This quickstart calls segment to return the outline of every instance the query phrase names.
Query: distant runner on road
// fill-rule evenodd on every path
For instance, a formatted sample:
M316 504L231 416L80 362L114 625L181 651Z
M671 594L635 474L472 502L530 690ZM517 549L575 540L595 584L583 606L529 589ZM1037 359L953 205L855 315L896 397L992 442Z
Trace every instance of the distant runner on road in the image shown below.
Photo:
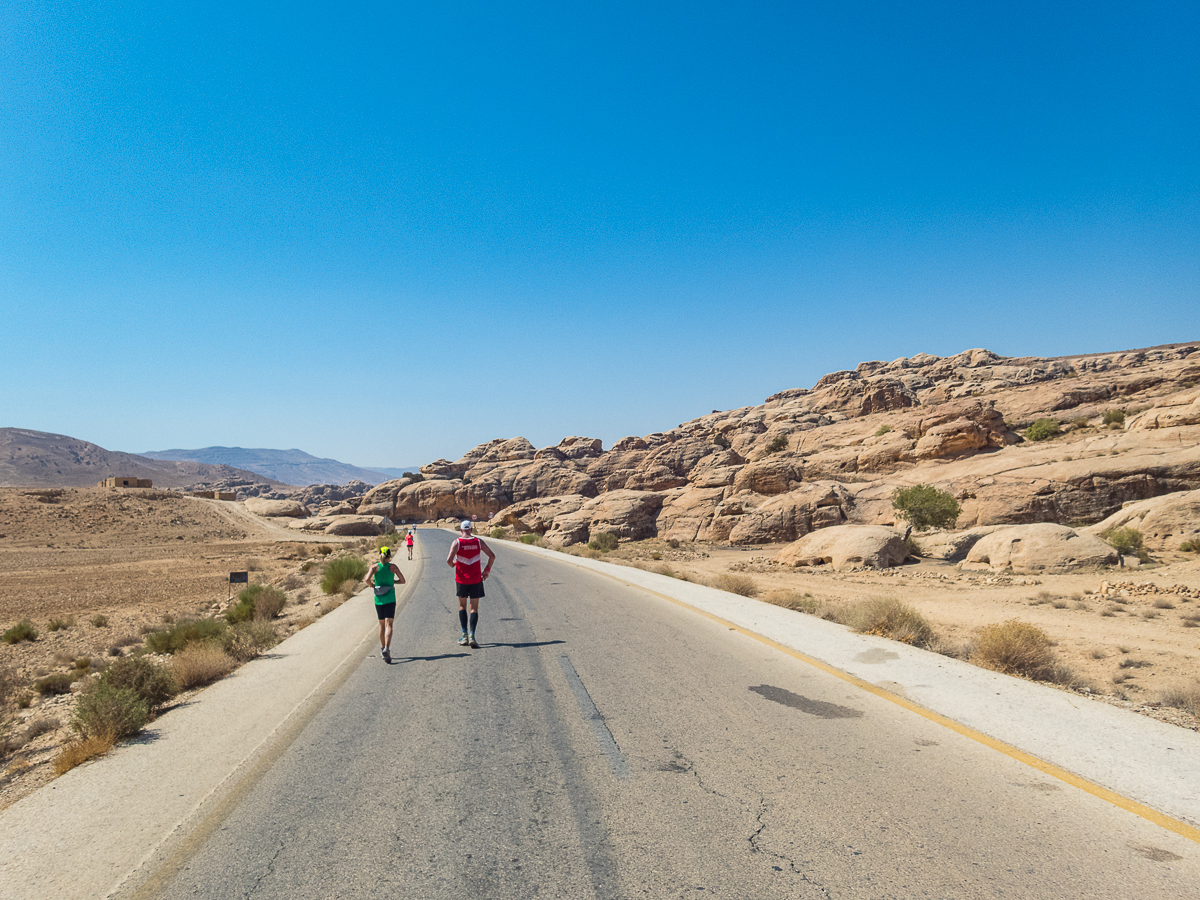
M452 542L446 564L455 568L456 592L459 604L458 615L462 633L458 643L477 650L478 646L475 637L475 632L478 619L478 600L484 596L483 581L487 578L494 563L495 555L483 540L473 535L473 523L469 520L463 520L460 527L462 534ZM488 557L487 567L481 570L481 554ZM470 600L470 615L468 620L467 605Z
M407 534L405 541L408 552L408 558L411 562L413 558L414 540L414 534L411 527Z
M380 548L380 561L370 567L366 576L368 583L373 585L381 646L381 656L386 663L391 663L390 648L397 600L395 590L395 584L405 584L405 579L398 567L391 562L392 548L384 546Z

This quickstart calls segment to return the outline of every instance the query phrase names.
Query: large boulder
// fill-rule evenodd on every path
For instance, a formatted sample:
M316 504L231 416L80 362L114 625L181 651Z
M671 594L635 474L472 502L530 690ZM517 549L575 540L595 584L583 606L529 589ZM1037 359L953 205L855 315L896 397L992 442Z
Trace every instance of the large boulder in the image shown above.
M886 568L901 564L909 553L901 532L882 526L860 525L842 525L822 529L808 534L779 551L773 559L780 564L796 567L829 564L836 570L854 567Z
M311 515L311 511L303 504L296 500L280 499L276 500L257 498L250 498L244 501L247 510L259 516L268 517L306 518Z
M958 562L964 560L972 547L982 538L1002 526L983 526L962 531L917 533L912 536L919 549L921 557Z
M1153 407L1131 419L1126 426L1128 430L1147 430L1172 427L1190 426L1200 424L1200 393L1194 396L1186 395L1163 405Z
M1049 523L1040 523L999 528L978 540L968 552L963 568L970 569L1010 570L1016 573L1042 573L1055 574L1118 564L1119 560L1117 551L1094 535L1079 532L1066 526Z
M638 540L656 536L657 532L656 520L665 498L661 492L622 490L605 493L588 501L576 512L556 516L550 530L545 533L546 540L553 544L565 546L586 541L594 533L609 532L628 540Z
M382 516L340 515L315 517L290 522L288 527L311 533L322 533L335 536L373 536L387 534L395 529L391 520Z
M1191 540L1200 540L1200 489L1174 493L1127 504L1120 510L1099 523L1084 530L1098 537L1112 528L1123 527L1133 528L1141 532L1145 546L1149 549L1158 551L1178 549L1181 543Z

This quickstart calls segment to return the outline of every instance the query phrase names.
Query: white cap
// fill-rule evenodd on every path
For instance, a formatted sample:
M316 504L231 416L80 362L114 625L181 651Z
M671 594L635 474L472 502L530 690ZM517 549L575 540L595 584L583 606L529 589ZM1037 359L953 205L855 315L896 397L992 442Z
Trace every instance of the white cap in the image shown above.
M474 524L469 520L463 520L460 527L463 531L472 530Z

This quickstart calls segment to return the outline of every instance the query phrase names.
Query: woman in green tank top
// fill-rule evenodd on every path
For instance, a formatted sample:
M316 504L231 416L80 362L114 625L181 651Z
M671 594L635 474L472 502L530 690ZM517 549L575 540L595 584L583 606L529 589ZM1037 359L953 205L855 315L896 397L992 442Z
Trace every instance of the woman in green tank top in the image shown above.
M405 584L404 576L395 564L391 562L392 548L385 546L380 548L380 560L369 569L365 579L374 587L376 612L379 623L379 631L381 646L381 656L387 664L391 662L390 649L396 605L395 586Z

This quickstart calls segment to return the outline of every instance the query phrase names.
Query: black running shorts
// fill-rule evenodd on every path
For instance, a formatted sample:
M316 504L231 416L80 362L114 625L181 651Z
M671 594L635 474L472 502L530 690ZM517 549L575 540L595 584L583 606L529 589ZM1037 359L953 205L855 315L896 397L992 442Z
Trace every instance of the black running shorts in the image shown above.
M462 598L478 599L485 597L483 583L465 584L456 582L456 596Z
M383 604L376 604L377 616L379 620L388 619L395 619L396 601Z

